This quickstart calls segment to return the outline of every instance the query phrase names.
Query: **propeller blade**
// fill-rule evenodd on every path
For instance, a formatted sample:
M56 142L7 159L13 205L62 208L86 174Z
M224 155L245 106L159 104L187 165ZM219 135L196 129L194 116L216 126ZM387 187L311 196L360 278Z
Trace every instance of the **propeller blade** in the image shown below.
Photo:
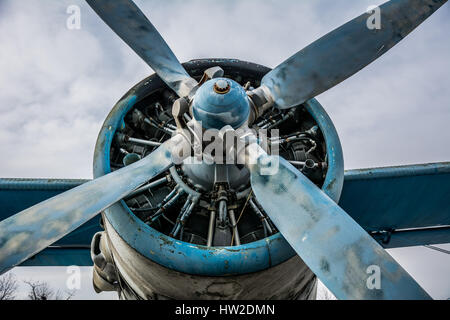
M332 200L320 189L294 167L285 160L280 157L278 172L274 175L262 175L259 170L264 169L263 165L250 166L252 189L257 199L283 236L308 266L335 295L339 299L432 299L402 267L364 230ZM376 275L380 275L380 289L377 289Z
M138 187L165 170L172 165L171 154L172 139L162 145L147 157L126 167L86 183L20 212L0 222L0 274L21 263L77 228L114 203L120 200Z
M132 0L85 0L106 24L126 43L156 72L163 81L181 97L188 96L192 88L196 86L197 82L192 78L188 74L157 30Z
M314 42L288 59L270 72L262 80L261 88L267 88L277 106L282 109L298 105L322 93L343 81L362 69L381 56L399 42L445 3L448 0L392 0L380 6L381 21L381 29L369 29L372 13L366 13L354 19Z

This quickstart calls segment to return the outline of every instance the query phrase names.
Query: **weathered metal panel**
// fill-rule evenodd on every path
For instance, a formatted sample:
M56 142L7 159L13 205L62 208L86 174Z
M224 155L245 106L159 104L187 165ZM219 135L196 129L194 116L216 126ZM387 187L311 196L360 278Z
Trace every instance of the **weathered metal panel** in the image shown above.
M0 215L0 219L3 219L23 210L51 197L80 185L89 180L65 179L28 179L6 178L0 178L0 206L1 210Z
M89 248L82 248L60 247L49 247L38 254L30 258L19 266L69 266L73 265L80 266L92 266L93 264L90 254Z
M82 184L89 181L80 179L32 179L2 178L0 181L0 221L5 219L23 210ZM93 235L101 229L98 218L94 218L89 221L55 243L54 247L46 249L21 264L21 266L67 266L71 265L86 266L92 266L89 248Z
M375 231L432 227L450 225L450 162L442 163L394 167L370 169L351 170L346 172L343 191L339 205L367 231ZM430 231L421 233L420 237L424 243L436 243L432 237L436 237L440 242L449 238L444 236L449 230L438 233ZM399 244L406 245L416 245L419 241L413 241L409 244L405 236Z
M117 233L106 220L104 225L108 231L108 242L118 270L125 281L140 297L150 299L206 299L210 300L219 299L223 300L232 299L252 300L281 299L315 299L316 277L300 258L296 256L272 268L257 272L239 275L225 276L227 275L218 276L192 275L176 271L156 263L142 255L127 244ZM126 298L137 298L132 296Z
M0 221L5 219L23 210L82 184L90 180L72 179L20 179L2 178L0 181ZM55 243L55 246L71 245L72 246L89 246L93 235L101 229L99 223L99 218L94 218L78 228L74 231Z
M385 248L393 248L413 246L420 246L424 245L437 244L450 243L450 227L446 227L442 228L429 228L421 230L419 229L403 231L394 232L390 235L382 234L373 234L374 238Z

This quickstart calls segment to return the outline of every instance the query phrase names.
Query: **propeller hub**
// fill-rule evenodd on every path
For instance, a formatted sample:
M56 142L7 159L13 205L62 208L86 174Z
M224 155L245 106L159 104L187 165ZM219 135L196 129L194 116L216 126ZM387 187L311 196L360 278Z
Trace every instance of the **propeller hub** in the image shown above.
M248 119L250 112L250 106L246 92L240 84L230 79L224 78L217 78L205 82L197 91L194 97L192 108L194 118L198 121L202 123L202 127L206 129L221 129L228 124L235 129L243 125Z

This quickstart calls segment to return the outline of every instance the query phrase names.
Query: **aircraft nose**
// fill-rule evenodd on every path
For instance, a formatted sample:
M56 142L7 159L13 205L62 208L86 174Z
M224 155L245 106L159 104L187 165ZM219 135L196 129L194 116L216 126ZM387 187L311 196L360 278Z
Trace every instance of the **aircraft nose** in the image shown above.
M243 125L248 118L250 113L250 104L245 90L240 84L230 79L224 78L216 78L205 82L197 91L194 97L192 108L194 118L198 121L202 123L202 127L206 129L217 129L219 130L228 125L236 129Z

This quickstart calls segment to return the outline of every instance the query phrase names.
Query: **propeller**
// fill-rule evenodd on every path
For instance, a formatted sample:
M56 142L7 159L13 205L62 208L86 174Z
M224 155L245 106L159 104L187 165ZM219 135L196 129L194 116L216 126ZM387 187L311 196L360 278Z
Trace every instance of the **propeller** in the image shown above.
M86 183L18 213L0 222L0 274L21 263L71 232L111 205L120 200L147 181L169 168L172 164L171 152L175 144L180 142L174 136L145 158L121 169Z
M192 78L188 74L157 30L132 0L86 0L91 7L110 28L142 58L158 75L163 81L181 97L188 96L191 91L198 83Z
M251 183L253 191L258 201L283 236L308 266L318 277L335 295L339 299L432 299L415 281L387 252L340 207L320 189L294 167L284 159L280 157L277 161L269 161L274 158L265 154L258 157L257 165L249 166L251 173ZM264 170L267 163L279 163L277 174L272 175L264 175ZM380 288L375 287L375 278L369 278L377 275L373 272L379 272Z
M381 20L381 29L369 29L368 24L370 13L363 14L331 32L314 42L291 57L271 71L262 79L261 87L270 93L271 98L279 108L284 109L299 105L333 87L362 69L378 58L399 42L445 3L448 0L392 0L380 6Z
M261 148L256 147L257 154L248 154L248 159L257 159L254 165L247 165L251 172L251 183L254 194L280 232L309 267L339 299L431 299L428 295L394 259L342 209L320 189L284 159L268 156ZM370 14L364 14L323 37L296 54L267 74L262 80L261 89L269 95L279 108L288 108L302 103L325 91L351 76L382 55L397 43L448 0L393 0L381 5L381 29L370 30L366 24ZM82 185L34 206L0 222L0 274L17 265L49 246L172 165L172 153L183 144L174 136L148 156L121 169ZM131 0L86 0L96 13L158 74L161 79L181 97L191 95L198 82L191 78L152 24ZM370 288L371 269L381 276L380 289ZM275 162L279 165L277 173L270 175L263 174L268 164Z
M280 157L277 162L260 149L253 156L255 165L248 165L251 172L251 183L254 194L277 228L297 253L326 286L340 299L432 299L415 281L386 251L341 208L320 189L288 162ZM368 23L371 13L361 15L314 42L288 59L263 77L260 87L254 91L260 91L269 103L261 106L265 109L272 104L281 109L289 108L301 104L345 80L378 58L399 42L445 3L448 0L392 0L380 6L381 29L370 29ZM275 163L279 165L277 173L273 175L268 175L267 164ZM380 276L380 289L370 283L377 272Z

